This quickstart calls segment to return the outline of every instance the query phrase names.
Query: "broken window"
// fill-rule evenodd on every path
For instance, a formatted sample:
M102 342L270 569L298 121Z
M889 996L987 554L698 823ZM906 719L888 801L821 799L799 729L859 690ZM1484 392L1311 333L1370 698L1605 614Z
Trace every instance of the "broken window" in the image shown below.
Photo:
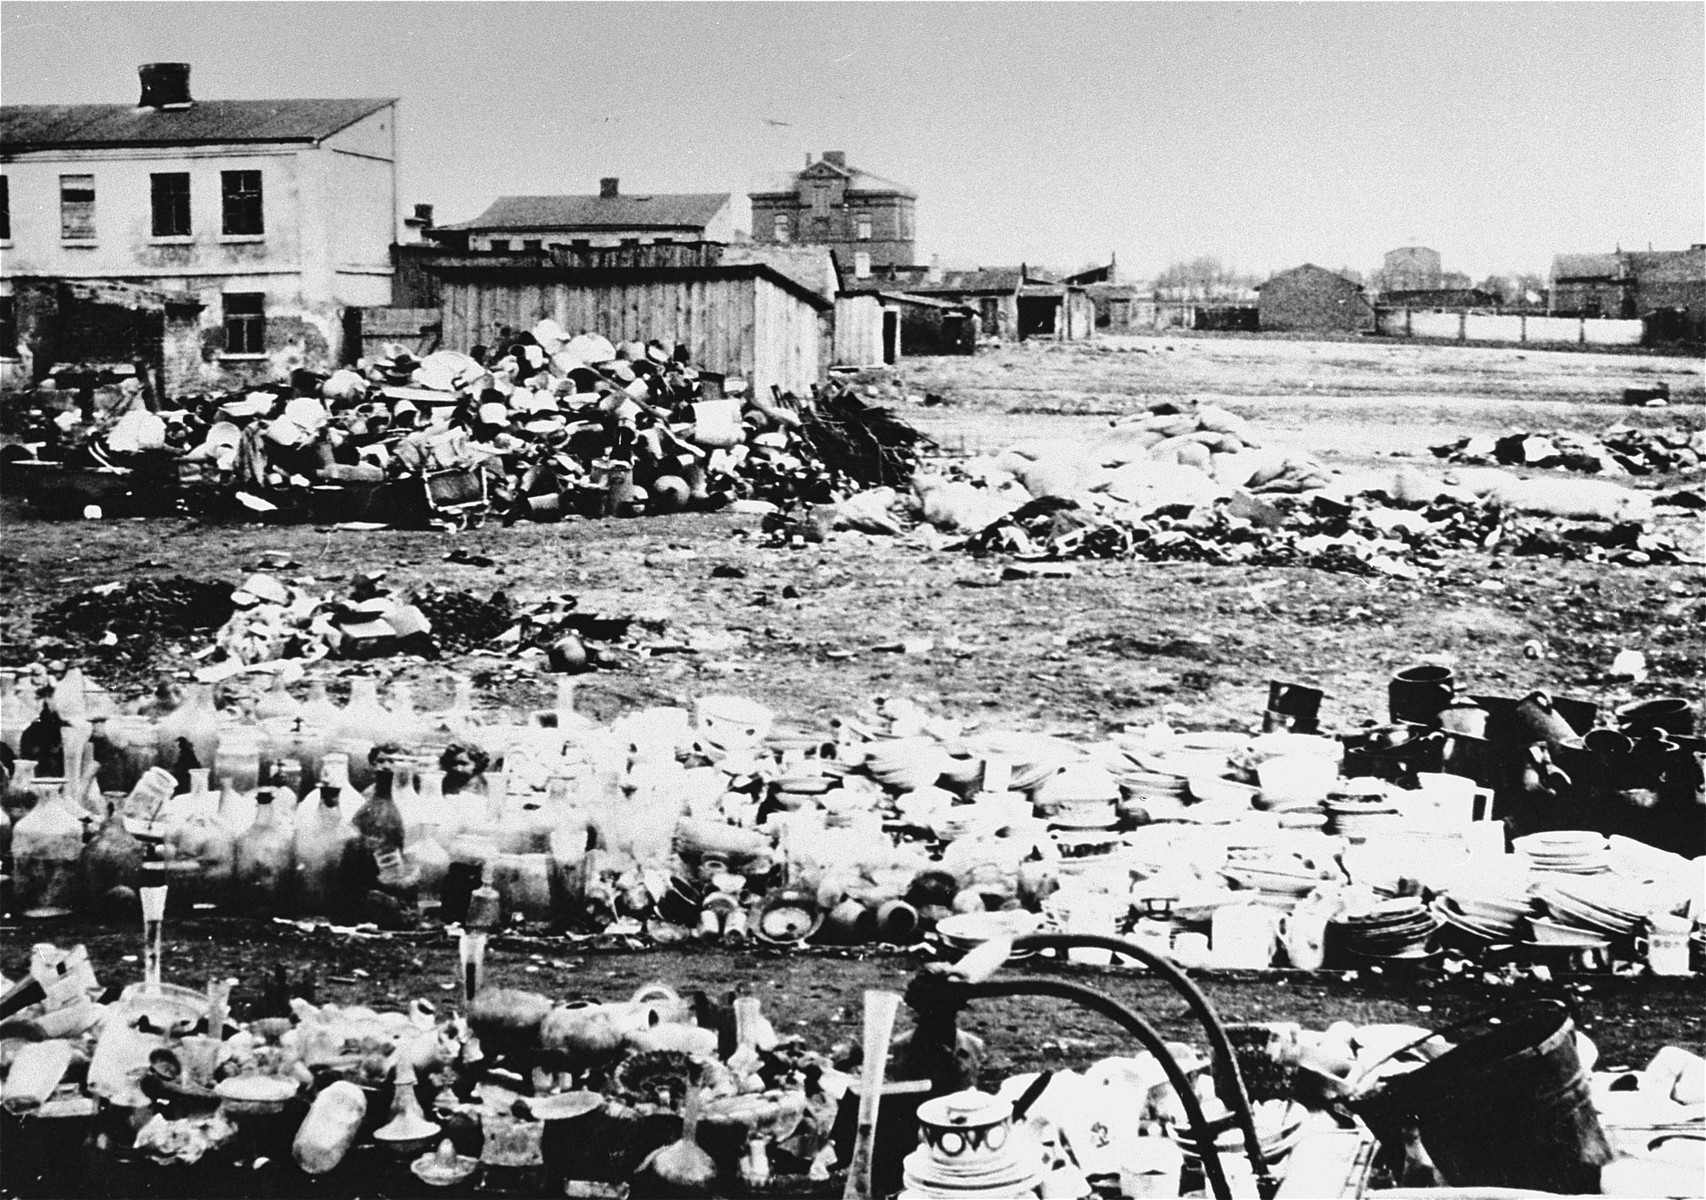
M264 234L261 172L257 170L221 171L223 194L223 234L236 236L253 236Z
M264 293L228 293L223 296L223 317L225 337L225 353L230 354L259 354L264 352L265 319L264 312Z
M93 240L95 236L95 198L93 175L60 175L61 236L62 240Z
M188 236L191 232L190 193L190 177L188 173L156 173L151 175L152 231L154 237L175 237Z

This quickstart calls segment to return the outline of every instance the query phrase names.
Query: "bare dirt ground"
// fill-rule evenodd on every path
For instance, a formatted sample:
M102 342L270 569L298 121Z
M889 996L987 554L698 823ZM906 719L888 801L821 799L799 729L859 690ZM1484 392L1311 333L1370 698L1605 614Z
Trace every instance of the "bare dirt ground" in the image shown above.
M582 707L596 717L726 690L758 698L809 729L880 696L909 695L946 714L987 725L1091 734L1160 717L1193 729L1253 723L1271 677L1319 684L1330 693L1323 720L1341 728L1383 714L1386 678L1421 655L1453 655L1461 675L1488 693L1543 687L1612 704L1637 695L1701 695L1706 586L1698 567L1615 568L1466 553L1422 581L1371 579L1300 569L1086 562L1074 578L1001 582L1001 563L853 533L799 551L763 548L757 518L724 514L423 533L199 525L191 521L43 523L7 502L0 565L5 661L31 658L34 612L78 590L135 576L187 575L234 582L267 551L283 551L301 565L279 573L323 591L378 569L401 591L428 584L516 596L573 593L583 609L638 614L656 621L614 669L582 676ZM971 359L912 360L901 373L906 390L948 400L906 413L951 450L994 450L1024 437L1073 436L1156 400L1216 400L1251 420L1258 432L1350 470L1394 464L1394 454L1431 467L1428 445L1506 428L1600 430L1614 422L1699 427L1705 417L1701 360L1669 357L1183 336L1006 349ZM522 955L505 967L546 990L612 995L655 975L713 988L756 976L774 987L788 1020L834 1022L835 1036L853 1036L858 987L904 980L909 961L654 954L570 961L568 948L536 963ZM350 982L353 994L437 987L451 951L441 943L374 950L289 939L233 922L184 935L185 975L323 959L329 971L367 960L372 979ZM1389 989L1371 981L1215 982L1210 991L1233 1012L1323 1022L1342 1012L1432 1024L1449 1009L1498 998L1469 984ZM1705 1044L1699 978L1676 985L1603 979L1582 1000L1625 1061L1665 1041ZM383 668L415 680L423 708L448 700L452 670L472 673L486 706L540 708L554 686L536 664L478 653L449 661L391 660ZM1108 1032L1008 1004L988 1027L1009 1071L1048 1056L1035 1030L1109 1051ZM184 672L200 643L182 642L114 682L138 690L161 672ZM1607 681L1605 668L1623 647L1645 651L1652 676L1639 686ZM1624 408L1621 389L1664 380L1676 402L1665 411ZM0 967L14 973L35 935L14 927L0 937ZM85 931L101 962L125 953L127 935ZM711 634L698 652L648 653L647 645ZM455 548L497 560L489 569L445 561ZM1123 975L1113 985L1154 1002L1149 986ZM97 678L115 678L97 656L86 659ZM928 639L925 653L901 653L905 640ZM338 663L316 667L340 688ZM1699 521L1677 527L1699 540Z

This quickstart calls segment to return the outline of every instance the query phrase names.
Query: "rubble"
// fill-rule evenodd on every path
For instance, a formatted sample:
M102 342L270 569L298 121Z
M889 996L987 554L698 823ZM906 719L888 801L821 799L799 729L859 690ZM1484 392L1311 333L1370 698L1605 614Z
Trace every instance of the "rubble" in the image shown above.
M549 319L469 355L440 350L420 360L398 346L361 367L323 377L307 373L238 395L180 399L176 408L149 411L139 395L86 418L51 389L17 398L6 409L10 449L0 479L53 514L77 515L93 503L103 516L191 514L265 520L412 526L470 524L492 514L507 522L703 510L751 500L776 505L829 502L866 486L905 484L927 439L885 409L864 402L850 384L833 383L807 397L750 395L745 383L691 367L684 348L567 334Z
M1690 471L1700 466L1706 453L1706 431L1677 429L1646 430L1620 423L1610 426L1597 436L1566 431L1542 433L1514 431L1498 437L1481 434L1431 448L1435 456L1453 462L1471 464L1497 463L1506 465L1560 469L1609 477Z

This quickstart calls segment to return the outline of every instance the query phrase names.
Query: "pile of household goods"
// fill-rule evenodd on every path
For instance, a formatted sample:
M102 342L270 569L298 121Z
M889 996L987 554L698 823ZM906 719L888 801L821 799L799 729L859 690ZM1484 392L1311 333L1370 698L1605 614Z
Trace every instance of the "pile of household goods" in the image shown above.
M1567 470L1607 476L1660 474L1695 469L1706 457L1706 430L1644 429L1618 423L1596 436L1566 431L1543 433L1514 431L1501 436L1476 435L1431 448L1437 457L1455 462L1479 464L1491 463Z
M744 382L692 367L686 348L569 334L550 319L468 354L439 350L419 360L398 346L387 356L325 377L298 370L289 382L151 411L136 391L117 394L109 407L84 413L62 392L41 390L13 401L5 417L10 444L2 473L10 489L35 498L49 511L74 515L90 507L104 515L223 511L278 520L391 524L466 523L494 512L505 520L558 520L567 515L636 515L721 507L741 501L778 505L830 502L860 488L905 482L926 440L905 422L859 398L850 385L834 384L807 397L753 394Z
M1637 565L1687 561L1698 547L1654 527L1653 497L1604 481L1524 479L1494 468L1462 468L1441 479L1410 468L1353 474L1329 471L1310 456L1261 446L1245 421L1211 405L1183 412L1170 411L1118 421L1100 442L1026 442L994 458L971 460L915 477L911 494L891 499L895 512L927 523L943 534L964 537L973 553L999 553L1034 559L1106 558L1281 565L1413 577L1455 552L1489 549ZM841 508L864 514L863 497L854 497ZM867 519L859 527L883 533L882 524Z
M397 1011L292 998L234 1020L230 978L200 990L165 981L163 935L171 884L144 887L141 982L103 989L84 948L37 943L23 979L1 982L0 1184L11 1195L422 1195L722 1196L1093 1197L1221 1196L1362 1194L1345 1183L1509 1187L1628 1196L1700 1196L1699 1128L1706 1061L1668 1046L1642 1071L1603 1071L1563 1002L1541 999L1440 1030L1340 1022L1320 1031L1286 1023L1224 1027L1204 1005L1206 1043L1162 1042L1079 1069L1008 1075L991 1094L977 1084L1000 1070L931 996L930 968L914 981L912 1026L894 1037L899 994L866 992L863 1039L846 1029L837 1049L782 1035L751 994L709 995L651 983L628 998L561 997L488 983L482 935L462 935L451 1011L419 997Z
M1597 705L1536 693L1520 698L1463 695L1447 667L1421 666L1393 678L1389 721L1334 737L1318 733L1319 690L1273 683L1264 733L1129 728L1097 743L962 725L902 700L884 701L819 733L779 728L769 709L736 696L701 697L696 709L649 708L600 727L574 712L572 679L563 678L556 708L535 713L477 711L465 680L439 711L418 712L409 685L393 684L387 709L372 675L353 678L347 705L334 705L320 680L301 701L283 685L220 710L211 684L121 707L76 673L6 685L4 716L11 912L41 918L81 906L125 908L149 862L173 878L181 902L220 911L400 927L469 921L476 893L496 899L482 921L506 929L776 944L938 941L953 949L1048 926L1075 932L1126 932L1194 967L1433 967L1462 955L1684 974L1700 948L1702 750L1685 699L1627 704L1601 724Z

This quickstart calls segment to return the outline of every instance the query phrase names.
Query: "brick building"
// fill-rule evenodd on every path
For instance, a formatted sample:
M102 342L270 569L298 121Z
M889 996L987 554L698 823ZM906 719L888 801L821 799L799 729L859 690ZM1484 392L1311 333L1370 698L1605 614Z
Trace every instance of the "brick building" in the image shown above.
M1438 251L1424 247L1401 247L1388 252L1384 256L1379 285L1380 291L1422 291L1439 289L1444 286L1441 256Z
M1259 287L1258 316L1259 328L1264 331L1332 332L1359 332L1375 328L1375 313L1361 286L1333 272L1310 263L1274 275Z
M903 185L848 165L843 151L826 151L818 161L808 160L804 170L765 181L749 195L752 209L752 239L755 244L801 244L829 246L859 277L886 267L911 265L916 259L914 216L916 194Z

